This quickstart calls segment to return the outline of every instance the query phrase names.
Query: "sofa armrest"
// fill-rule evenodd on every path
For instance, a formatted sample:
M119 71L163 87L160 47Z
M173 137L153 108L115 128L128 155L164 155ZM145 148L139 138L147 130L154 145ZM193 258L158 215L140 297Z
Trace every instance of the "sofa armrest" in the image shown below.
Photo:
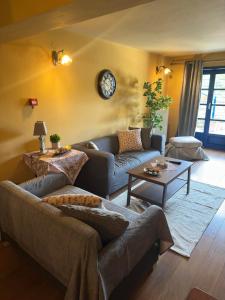
M106 197L109 193L113 175L114 177L115 158L112 153L91 149L88 149L84 147L75 145L74 148L85 152L89 158L89 159L82 169L77 179L75 184L80 187L98 195L102 197Z
M157 150L163 155L164 155L165 151L165 137L166 136L162 135L153 134L151 137L151 147Z
M104 280L103 286L105 287L105 291L112 292L117 285L126 277L144 256L149 251L156 241L160 241L160 246L159 253L162 253L168 249L173 245L173 242L164 213L160 207L152 205L144 213L137 217L135 221L131 222L125 233L102 249L99 256L99 268L101 276Z
M0 182L0 226L1 230L9 235L14 240L30 255L40 264L67 287L67 293L64 299L97 299L90 296L93 291L98 290L99 284L97 275L96 264L98 252L102 247L100 236L93 228L77 219L66 216L57 208L42 202L41 199L26 191L20 187L8 181ZM86 290L81 292L82 286L86 286Z

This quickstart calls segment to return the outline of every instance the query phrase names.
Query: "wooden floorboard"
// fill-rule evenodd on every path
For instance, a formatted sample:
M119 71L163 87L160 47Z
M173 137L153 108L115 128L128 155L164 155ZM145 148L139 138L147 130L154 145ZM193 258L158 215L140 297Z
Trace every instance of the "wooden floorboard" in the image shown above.
M159 300L181 300L185 299L192 288L197 287L210 294L220 300L225 300L225 204L224 202L204 233L200 241L194 250L190 259L183 258L182 256L178 255L171 251L168 252L160 258L154 271L130 300L146 300L150 299ZM218 186L225 188L225 152L207 150L211 160L207 162L198 162L193 166L192 175L192 179L201 182Z
M190 259L185 258L171 251L161 256L153 272L130 299L123 299L127 300L184 300L187 296L192 288L197 287L219 300L225 300L225 202L223 204L204 233L200 241L193 251ZM27 255L13 244L5 248L0 242L0 300L63 300L66 289L56 280L44 270ZM210 157L210 161L206 162L201 161L194 164L192 171L192 179L201 182L218 186L225 188L225 152L206 150ZM114 197L118 195L116 192Z
M0 300L63 300L65 293L65 288L61 284L42 268L30 257L15 245L10 244L9 246L4 247L2 242L0 245Z

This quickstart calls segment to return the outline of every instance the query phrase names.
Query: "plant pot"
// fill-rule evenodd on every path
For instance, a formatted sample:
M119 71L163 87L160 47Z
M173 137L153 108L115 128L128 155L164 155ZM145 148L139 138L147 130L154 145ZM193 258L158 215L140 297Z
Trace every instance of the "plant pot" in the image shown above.
M60 147L60 142L56 142L58 143L52 143L52 149L59 149Z
M151 128L152 130L152 120L151 119L146 117L147 118L143 117L143 127L146 128Z

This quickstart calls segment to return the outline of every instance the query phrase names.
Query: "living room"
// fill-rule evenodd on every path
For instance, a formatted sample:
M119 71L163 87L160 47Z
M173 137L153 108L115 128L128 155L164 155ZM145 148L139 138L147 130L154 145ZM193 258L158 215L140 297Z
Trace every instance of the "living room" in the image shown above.
M225 83L225 47L224 40L225 1L148 0L114 1L94 1L52 0L35 2L8 0L0 4L0 54L2 58L0 73L1 126L0 131L0 181L9 181L16 185L1 190L0 207L0 229L8 236L0 243L0 299L89 299L154 299L225 299L224 273L225 269L224 241L225 155L225 136L223 107ZM23 208L20 201L29 194L38 199L50 195L54 184L66 193L64 186L76 186L88 192L103 198L105 207L111 202L110 211L116 205L123 216L124 209L139 215L140 230L134 232L136 243L124 233L130 247L126 254L114 258L103 255L117 239L104 246L107 241L100 242L95 230L85 227L86 232L92 233L93 243L101 254L97 255L104 284L100 280L96 269L92 285L89 278L77 278L77 282L69 283L71 269L65 266L73 257L62 259L63 250L58 257L49 246L44 259L42 244L38 244L40 237L35 235L40 218L34 213L29 223L25 223L29 208ZM157 97L170 97L168 108L159 111L160 124L151 130L151 145L145 147L142 139L141 154L134 157L140 164L133 163L131 155L133 143L127 158L125 150L118 159L119 133L128 130L142 134L143 116L149 95L144 95L144 83L154 84L162 78L162 87ZM51 149L54 134L60 138L60 143L70 154L74 164L69 171L70 184L59 176L56 183L43 172L44 164L38 168L32 161L32 153ZM156 223L147 223L152 216L156 214L164 228L157 238L163 237L156 256L151 251L148 274L139 266L140 271L135 268L144 256L140 249L133 250L138 242L143 243L143 247L154 252L152 240L145 231ZM140 191L140 183L149 180L163 187L160 196L164 201L154 209L146 200L137 201L131 186ZM165 165L169 171L160 170L159 178L151 174L138 175L130 170L154 158L153 171L158 170L154 165ZM142 273L144 279L128 292L117 288L132 271L138 279ZM173 196L169 197L171 181L162 176L171 170L174 182L180 177L186 184ZM199 79L195 87L188 75L189 65L194 66L198 61ZM197 140L189 140L184 150L175 140L181 136L192 137ZM107 84L103 90L100 82L106 76L112 84L112 94L108 95ZM186 207L186 214L179 208L178 201L182 197L193 204ZM118 261L109 273L105 270L110 259ZM65 238L65 249L76 250L76 243L69 247L70 237ZM60 176L65 173L58 165L50 171ZM73 223L70 230L85 230L79 223ZM40 231L52 225L44 218ZM22 193L15 208L13 200L18 193ZM62 59L66 53L69 64L63 66ZM48 179L45 183L37 179L44 174ZM63 223L66 237L66 220L75 218L65 217ZM193 143L197 142L197 152L193 153ZM54 207L52 212L55 218L59 210ZM97 292L97 286L102 284L103 292ZM155 159L166 153L167 159ZM52 262L48 264L45 259L53 256ZM28 229L22 238L23 225ZM90 261L88 273L94 271ZM118 217L118 224L127 221ZM17 194L7 194L10 188ZM195 214L197 204L202 208ZM218 94L216 104L214 94L216 90ZM82 289L78 283L84 279ZM181 158L186 163L178 165ZM63 267L68 277L63 277ZM116 269L120 262L122 270ZM83 288L90 292L83 294ZM126 267L124 261L130 261ZM218 77L221 85L217 86ZM87 142L90 149L85 149ZM160 195L153 189L153 194ZM20 191L13 190L19 186Z

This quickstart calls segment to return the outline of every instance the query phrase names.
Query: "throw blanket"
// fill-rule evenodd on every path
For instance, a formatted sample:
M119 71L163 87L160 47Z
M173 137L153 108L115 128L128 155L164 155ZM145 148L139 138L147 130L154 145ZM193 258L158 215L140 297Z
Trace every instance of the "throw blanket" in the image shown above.
M140 260L152 246L156 240L160 240L160 254L164 253L167 250L174 244L169 230L165 216L161 208L157 206L152 205L142 214L134 214L127 216L131 222L125 233L116 240L110 243L100 252L99 261L99 270L101 275L105 298L107 300L114 289L132 270ZM130 210L111 203L104 203L105 206L121 213L123 213Z
M23 157L25 162L28 166L37 176L46 175L51 172L56 173L62 172L67 176L71 184L74 184L77 177L84 164L88 161L88 157L84 152L76 150L71 150L64 154L58 156L54 156L54 151L50 150L45 154L41 155L37 152L26 153Z
M151 206L144 214L140 215L105 200L104 204L108 209L115 210L123 214L130 220L130 224L126 232L118 238L103 248L99 235L93 228L82 222L74 218L65 216L60 210L47 204L40 202L41 199L11 182L0 182L0 228L12 238L28 253L47 270L67 287L67 292L64 300L107 300L113 290L130 272L143 256L152 246L156 240L160 240L160 253L166 251L173 243L163 211L159 207ZM58 190L62 192L74 190L77 193L88 193L73 186L67 186Z

